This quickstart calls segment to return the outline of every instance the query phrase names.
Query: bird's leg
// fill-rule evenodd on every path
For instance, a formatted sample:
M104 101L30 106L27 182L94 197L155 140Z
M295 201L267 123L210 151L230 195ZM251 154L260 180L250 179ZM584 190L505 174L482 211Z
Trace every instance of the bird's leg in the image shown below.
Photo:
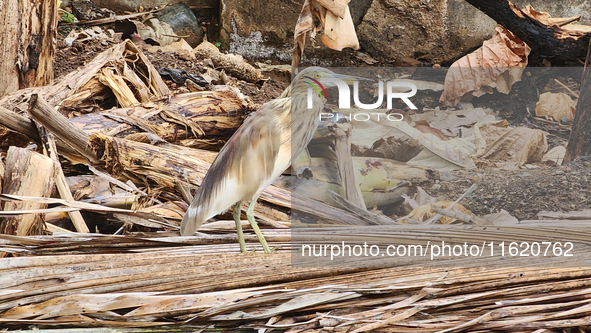
M261 244L263 248L265 253L269 253L271 252L267 243L259 228L257 223L254 218L254 208L256 204L257 200L256 196L255 198L253 198L246 213L247 218L251 226L255 232L259 241Z
M241 253L245 253L246 251L245 241L240 217L241 217L241 201L239 201L235 204L234 208L233 215L236 225L237 233L240 246L240 249Z

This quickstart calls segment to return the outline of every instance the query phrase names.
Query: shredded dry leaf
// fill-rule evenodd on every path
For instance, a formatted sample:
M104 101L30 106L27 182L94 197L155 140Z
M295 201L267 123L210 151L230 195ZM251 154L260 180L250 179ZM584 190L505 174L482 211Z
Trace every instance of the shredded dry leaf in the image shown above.
M488 126L480 130L485 138L489 143L488 148L480 158L489 161L494 162L496 166L502 169L514 170L528 163L532 163L540 161L548 148L548 145L545 133L540 130L523 127L511 128L502 128L495 126Z
M528 56L531 50L529 46L508 30L498 25L494 37L484 42L482 47L475 51L454 62L447 73L445 80L444 90L440 98L440 102L449 106L456 106L464 95L471 93L475 96L480 96L486 93L492 93L493 88L500 92L507 94L515 82L520 81L522 73L528 63Z
M554 18L547 12L536 11L530 3L523 8L521 10L524 14L548 26L563 26L569 23L575 22L581 19L581 15L565 18Z
M536 116L545 118L560 122L562 118L566 118L571 121L573 121L576 108L576 102L568 95L564 93L554 93L548 92L540 95L538 103L536 105L535 112Z
M307 33L310 32L313 39L315 38L317 32L322 34L321 41L327 47L336 50L341 50L348 47L355 49L359 49L359 44L351 15L347 4L348 0L305 0L299 17L294 30L294 46L292 62L292 68L296 68L299 64L304 51Z
M439 201L432 204L428 203L420 206L416 208L408 214L405 218L409 218L413 220L423 222L436 215L433 206L445 209L449 207L454 201ZM470 215L473 213L460 204L456 204L451 208L457 211ZM451 224L457 220L449 217L442 217L439 221L440 224ZM404 224L404 219L402 221Z

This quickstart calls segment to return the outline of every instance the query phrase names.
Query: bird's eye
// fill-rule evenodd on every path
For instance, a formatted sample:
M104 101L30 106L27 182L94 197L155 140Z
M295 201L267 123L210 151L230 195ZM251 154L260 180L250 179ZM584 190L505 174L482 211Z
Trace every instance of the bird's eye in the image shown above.
M317 79L320 79L321 77L320 73L315 73L314 77Z

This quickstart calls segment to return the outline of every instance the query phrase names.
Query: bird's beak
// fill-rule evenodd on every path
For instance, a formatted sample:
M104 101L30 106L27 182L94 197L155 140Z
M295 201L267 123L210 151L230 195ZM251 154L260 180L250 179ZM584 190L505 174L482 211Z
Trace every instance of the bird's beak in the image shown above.
M333 78L338 79L343 81L349 85L351 85L356 81L369 81L373 82L374 80L366 78L355 76L345 75L333 73L334 74L330 75L330 78Z

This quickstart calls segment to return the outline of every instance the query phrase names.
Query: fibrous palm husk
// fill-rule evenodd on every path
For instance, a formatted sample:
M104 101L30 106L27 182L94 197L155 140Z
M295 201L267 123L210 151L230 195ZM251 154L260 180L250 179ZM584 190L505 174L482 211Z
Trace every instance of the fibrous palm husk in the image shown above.
M25 194L30 194L36 196L49 197L53 189L54 179L56 171L56 163L50 158L24 148L11 147L7 153L3 188L2 189L3 193L20 195ZM0 233L23 236L33 234L38 234L42 229L42 221L38 215L30 214L25 215L12 215L0 221ZM42 203L22 202L7 202L2 205L3 211L8 212L18 210L39 209L43 209L46 205Z
M211 59L215 66L222 69L236 77L246 81L255 83L261 80L263 77L260 70L245 62L241 57L234 55L221 53L215 45L207 41L204 41L194 49L193 54L202 59Z
M167 100L134 107L107 110L103 112L86 114L70 119L71 122L89 134L98 132L117 137L125 137L138 141L142 140L135 134L152 134L165 141L171 143L180 144L187 147L215 150L220 149L223 145L242 123L245 116L253 110L252 106L243 106L242 102L235 96L227 92L220 92L205 91L177 95Z
M247 105L237 97L228 92L201 92L179 95L163 99L171 93L157 71L144 54L133 43L126 41L111 48L98 55L95 59L83 68L68 75L52 85L25 89L4 97L0 101L2 125L33 140L39 139L35 131L30 131L27 119L13 119L29 108L31 96L35 94L52 106L58 106L60 113L69 118L73 117L72 122L89 134L98 131L115 136L124 136L140 132L155 134L166 141L193 147L212 149L219 149L241 124L244 116L255 109L252 105ZM57 142L60 153L64 153L63 144ZM113 103L122 108L113 109ZM9 115L8 110L14 111L15 115ZM72 154L66 154L73 159Z
M235 255L239 248L232 237L224 235L215 236L148 238L144 237L85 235L30 237L1 236L1 248L28 253L32 256L0 260L0 322L13 325L26 324L90 327L94 326L129 327L158 326L166 324L232 326L238 328L278 328L296 332L309 332L338 327L357 332L384 330L391 332L441 332L524 331L531 332L544 327L579 327L588 325L591 294L591 269L575 267L466 267L480 264L473 258L457 258L456 266L424 268L402 265L393 268L347 267L304 268L291 265L288 231L263 231L272 246L280 246L277 254L254 253ZM374 240L397 234L381 227L363 227ZM519 233L517 228L509 228L516 238L530 241L537 237ZM253 234L247 230L248 246L259 247ZM320 239L330 234L329 229L310 232ZM507 258L509 266L531 258ZM585 261L589 255L583 251L576 257ZM461 234L443 232L449 236L465 239Z
M134 105L163 98L170 93L166 85L154 67L143 53L131 41L127 40L101 53L90 63L83 68L71 73L53 85L24 89L4 97L0 101L0 106L15 110L24 111L28 109L28 97L33 94L38 94L51 105L60 105L60 111L66 114L71 106L81 110L91 109L95 110L97 104L114 97L120 106Z

